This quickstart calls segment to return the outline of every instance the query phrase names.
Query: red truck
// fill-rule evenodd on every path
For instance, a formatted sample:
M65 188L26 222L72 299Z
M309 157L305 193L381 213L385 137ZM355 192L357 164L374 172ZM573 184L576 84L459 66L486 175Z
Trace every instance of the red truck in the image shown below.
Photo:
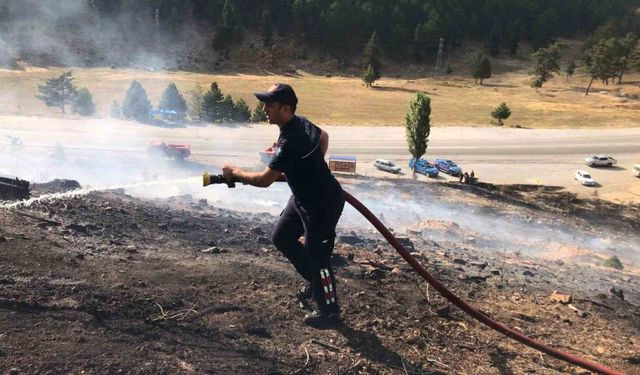
M156 141L151 141L147 149L149 153L167 158L178 160L183 160L187 158L191 155L191 148L189 144L165 144L164 142Z

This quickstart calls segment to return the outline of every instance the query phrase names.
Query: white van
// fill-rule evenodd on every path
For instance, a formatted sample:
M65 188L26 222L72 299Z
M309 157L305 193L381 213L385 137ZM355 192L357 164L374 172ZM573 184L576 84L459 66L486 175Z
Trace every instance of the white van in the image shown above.
M635 164L632 169L633 173L636 177L640 177L640 164Z

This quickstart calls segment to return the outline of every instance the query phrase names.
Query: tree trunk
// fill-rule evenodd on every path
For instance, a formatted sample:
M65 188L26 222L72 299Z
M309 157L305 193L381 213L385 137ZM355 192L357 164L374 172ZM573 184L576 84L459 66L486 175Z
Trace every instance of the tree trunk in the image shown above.
M589 92L594 79L593 77L592 77L588 86L586 90L585 95L588 95Z
M626 67L626 60L623 64L618 77L618 85L622 84L621 83L622 78L624 71Z
M480 78L480 85L484 84L483 83L483 78Z

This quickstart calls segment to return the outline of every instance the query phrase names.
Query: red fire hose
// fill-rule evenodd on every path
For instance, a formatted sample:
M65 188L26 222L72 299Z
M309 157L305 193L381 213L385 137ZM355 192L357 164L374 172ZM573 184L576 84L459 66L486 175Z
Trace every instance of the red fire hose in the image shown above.
M421 276L443 296L459 308L472 317L493 329L517 341L546 354L588 370L608 375L624 375L624 373L564 352L555 349L547 345L532 339L518 332L511 328L488 317L472 306L460 299L436 279L428 273L426 269L418 262L409 253L378 218L374 215L359 201L347 192L343 190L345 200L365 217L385 238L410 265ZM232 182L228 182L220 175L211 175L203 173L203 185L226 183L230 188L236 185Z
M408 252L379 219L374 215L359 201L346 191L344 191L345 200L365 217L385 238L412 267L421 276L443 296L459 308L469 315L493 329L517 341L537 350L559 359L591 371L609 375L619 375L624 373L567 353L557 350L547 345L532 339L520 333L509 327L490 318L455 295L435 278L429 274L425 268L412 256Z

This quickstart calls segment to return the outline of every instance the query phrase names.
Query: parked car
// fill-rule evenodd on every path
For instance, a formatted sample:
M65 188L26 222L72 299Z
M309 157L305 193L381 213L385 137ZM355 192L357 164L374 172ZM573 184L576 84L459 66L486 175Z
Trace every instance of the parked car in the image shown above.
M575 174L575 179L583 185L586 186L594 186L597 184L596 183L593 179L590 174L584 171L580 170L577 170Z
M585 158L585 162L588 166L592 167L597 166L603 166L610 167L616 164L617 164L617 160L611 157L607 156L602 156L595 155Z
M640 177L640 164L637 164L633 166L632 169L633 174L637 177Z
M409 162L409 168L414 169L418 173L425 175L429 177L436 177L439 173L438 169L434 165L430 163L426 160L421 158L417 160L413 158Z
M397 166L391 161L383 159L376 159L373 164L377 169L385 171L392 173L399 173L401 170L401 168Z
M453 176L459 176L462 172L461 168L454 162L452 160L444 159L435 159L434 164L438 170Z

